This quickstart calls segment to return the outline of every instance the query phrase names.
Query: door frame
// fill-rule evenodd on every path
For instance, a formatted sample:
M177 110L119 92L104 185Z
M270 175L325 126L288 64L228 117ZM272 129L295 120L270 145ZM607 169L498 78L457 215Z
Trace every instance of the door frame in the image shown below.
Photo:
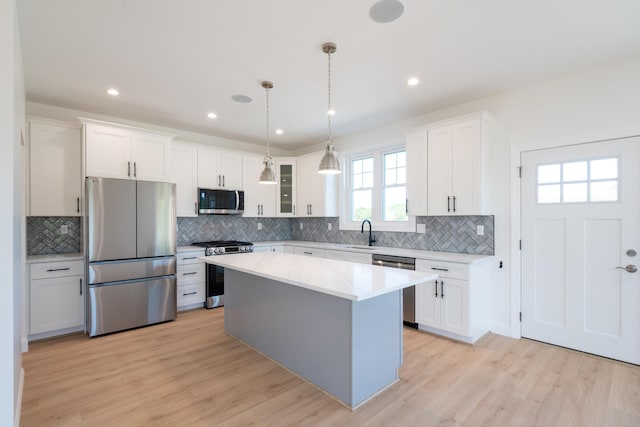
M587 144L592 143L624 138L640 136L640 127L633 127L624 129L603 131L587 135L567 136L546 140L538 140L534 142L522 143L515 143L511 145L510 175L511 194L510 205L510 216L511 222L510 234L511 238L510 243L511 272L510 283L511 296L510 301L510 337L515 338L522 338L520 315L522 308L522 255L519 245L522 235L522 218L521 205L522 201L521 186L521 180L519 176L519 169L521 162L521 157L524 152Z

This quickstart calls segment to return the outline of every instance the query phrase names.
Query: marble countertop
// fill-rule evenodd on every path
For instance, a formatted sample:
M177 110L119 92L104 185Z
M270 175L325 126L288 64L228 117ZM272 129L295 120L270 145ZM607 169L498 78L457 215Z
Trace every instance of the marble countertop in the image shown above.
M26 257L26 264L46 262L65 261L80 260L84 260L84 253L67 253L65 254L56 254L34 255L30 255Z
M437 279L438 275L432 273L404 270L337 260L274 252L258 252L256 253L233 254L222 256L199 257L203 261L247 273L354 301L361 301L418 284Z
M493 255L480 255L445 252L430 251L414 249L397 248L387 247L359 245L340 243L333 243L290 240L292 241L272 241L254 242L255 247L263 246L284 245L315 248L329 250L334 250L374 254L379 254L408 257L420 259L469 264L493 258Z

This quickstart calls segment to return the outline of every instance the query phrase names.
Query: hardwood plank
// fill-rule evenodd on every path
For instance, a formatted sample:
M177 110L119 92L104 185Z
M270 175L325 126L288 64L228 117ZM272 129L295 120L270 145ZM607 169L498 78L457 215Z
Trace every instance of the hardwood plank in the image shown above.
M176 321L91 339L79 334L31 343L29 352L23 355L25 378L21 420L23 426L234 426L238 425L427 426L529 425L534 426L635 426L640 425L640 367L613 361L524 339L516 340L490 334L472 346L412 330L405 330L404 364L400 370L400 381L356 410L351 411L294 375L224 333L222 309L181 312Z

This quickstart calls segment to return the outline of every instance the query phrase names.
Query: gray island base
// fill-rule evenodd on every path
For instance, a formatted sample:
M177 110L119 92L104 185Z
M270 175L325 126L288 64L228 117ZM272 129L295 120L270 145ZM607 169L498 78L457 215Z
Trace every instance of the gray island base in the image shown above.
M359 301L331 295L225 267L225 304L224 323L225 331L327 393L348 407L354 409L398 380L398 370L402 363L402 306L401 289Z

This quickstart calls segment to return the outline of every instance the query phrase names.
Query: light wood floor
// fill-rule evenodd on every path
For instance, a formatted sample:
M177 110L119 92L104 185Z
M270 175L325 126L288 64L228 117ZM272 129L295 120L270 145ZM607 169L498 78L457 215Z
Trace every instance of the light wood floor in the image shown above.
M516 340L489 334L474 347L405 329L405 360L400 372L401 381L353 412L295 376L227 335L223 331L223 309L181 312L177 321L92 339L79 334L31 344L29 352L24 355L25 383L22 410L22 426L244 426L252 425L299 426L593 426L640 426L640 368L527 340Z

